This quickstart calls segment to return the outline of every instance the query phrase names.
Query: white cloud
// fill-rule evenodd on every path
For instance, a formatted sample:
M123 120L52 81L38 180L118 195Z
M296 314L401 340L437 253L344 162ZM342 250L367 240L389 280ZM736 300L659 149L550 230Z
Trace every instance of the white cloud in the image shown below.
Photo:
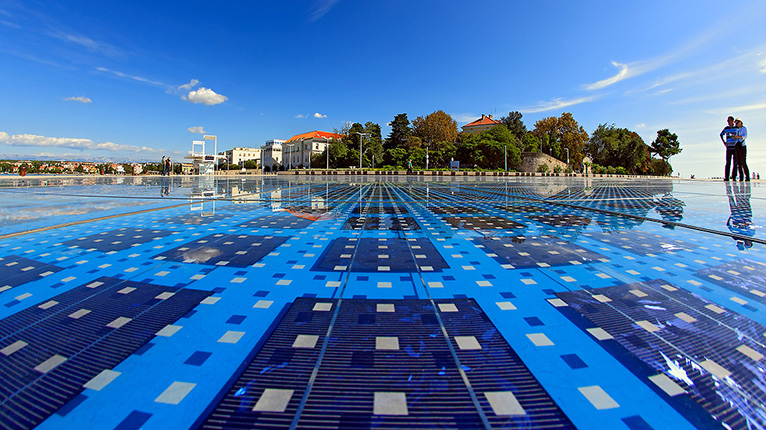
M758 68L760 72L766 74L766 57L764 57L762 53L759 53L758 56L763 58L760 59L757 64L758 64Z
M312 116L315 118L326 118L327 116L328 115L324 115L317 112Z
M198 85L200 81L197 79L191 79L189 83L187 84L181 85L177 88L180 90L186 91L190 90Z
M302 114L299 114L294 117L300 119L302 118L306 118L306 116Z
M195 126L193 127L189 127L187 130L192 133L205 134L204 127L200 126Z
M590 97L584 97L576 99L570 100L565 100L558 98L552 101L539 104L535 106L520 110L521 113L535 113L559 109L595 100L598 97L592 96Z
M25 147L51 147L70 148L77 149L81 151L88 150L120 151L139 152L153 152L158 153L162 151L144 146L139 147L134 145L122 145L111 142L96 143L89 139L49 137L29 134L24 134L10 135L6 132L0 132L0 141L8 146Z
M626 64L621 64L613 61L612 64L619 69L618 73L612 77L584 86L588 90L592 90L601 89L621 81L635 74L631 72L630 66Z
M160 82L155 81L142 77L133 75L129 75L122 72L111 70L104 67L97 67L96 70L102 72L109 73L122 78L131 79L136 81L153 85L158 86L165 86Z
M480 118L482 116L471 113L459 113L457 114L450 115L459 123L468 123Z
M92 101L90 98L82 96L78 96L80 97L68 97L63 100L68 101L75 101L80 102L84 104L91 103Z
M201 86L198 90L189 91L188 95L183 96L182 99L191 103L199 104L212 105L216 105L224 102L229 98L220 94L219 94L212 90Z
M309 22L314 22L320 19L332 9L339 0L316 0L310 10Z

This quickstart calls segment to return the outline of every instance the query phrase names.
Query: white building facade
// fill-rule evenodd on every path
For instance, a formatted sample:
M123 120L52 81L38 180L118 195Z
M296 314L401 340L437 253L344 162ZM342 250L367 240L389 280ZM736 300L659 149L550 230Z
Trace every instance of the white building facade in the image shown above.
M246 161L253 160L261 164L261 148L236 147L219 154L226 157L227 162L230 164L235 164L242 167Z
M261 148L261 165L264 169L269 168L270 171L278 170L282 166L283 154L282 147L286 140L276 139L271 139L264 144Z

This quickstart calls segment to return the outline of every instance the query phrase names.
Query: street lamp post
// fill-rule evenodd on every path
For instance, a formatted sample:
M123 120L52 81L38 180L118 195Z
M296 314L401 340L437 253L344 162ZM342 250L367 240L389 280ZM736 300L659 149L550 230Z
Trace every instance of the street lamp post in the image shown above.
M504 153L505 167L505 171L507 171L507 145L504 145Z
M563 148L566 150L567 154L567 169L569 166L570 161L569 154L569 148Z

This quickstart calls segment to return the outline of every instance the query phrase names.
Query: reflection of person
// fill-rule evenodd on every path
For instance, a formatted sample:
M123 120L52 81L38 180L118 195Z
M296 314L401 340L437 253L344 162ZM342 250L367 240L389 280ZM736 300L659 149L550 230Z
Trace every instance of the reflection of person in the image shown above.
M741 250L753 247L752 241L741 237L753 237L755 233L752 220L752 210L750 202L751 190L751 185L747 183L745 184L727 184L726 189L730 207L731 214L726 224L728 228L731 232L740 236L739 238L735 237L734 239L737 243L737 248Z
M726 148L726 159L724 177L724 181L728 181L730 176L730 172L734 172L735 170L730 170L733 157L736 169L736 165L735 150L738 139L737 138L737 130L734 124L734 117L730 115L727 119L728 125L720 132L720 137Z
M750 181L750 172L746 162L747 150L746 146L747 130L741 119L737 118L735 121L735 126L737 129L737 143L735 148L736 168L732 175L732 179L735 179L738 170L740 181Z

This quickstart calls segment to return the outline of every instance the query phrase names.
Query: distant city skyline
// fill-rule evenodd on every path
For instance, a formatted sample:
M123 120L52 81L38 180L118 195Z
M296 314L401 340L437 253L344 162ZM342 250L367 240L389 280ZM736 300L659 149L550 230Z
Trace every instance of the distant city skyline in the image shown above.
M386 138L395 115L406 112L410 120L442 109L463 125L488 113L498 118L518 110L528 130L540 119L569 112L590 135L602 122L637 131L648 145L664 127L677 134L684 152L670 159L676 174L700 178L723 175L724 150L718 136L729 114L743 119L749 131L748 164L755 173L766 163L766 8L761 1L743 1L725 5L713 1L689 2L487 2L427 1L351 2L347 0L301 0L293 2L87 2L79 0L64 2L3 0L0 4L0 92L0 158L108 161L156 161L165 154L180 162L203 133L218 136L218 152L240 146L260 148L265 142L315 130L332 132L350 122L378 122Z

